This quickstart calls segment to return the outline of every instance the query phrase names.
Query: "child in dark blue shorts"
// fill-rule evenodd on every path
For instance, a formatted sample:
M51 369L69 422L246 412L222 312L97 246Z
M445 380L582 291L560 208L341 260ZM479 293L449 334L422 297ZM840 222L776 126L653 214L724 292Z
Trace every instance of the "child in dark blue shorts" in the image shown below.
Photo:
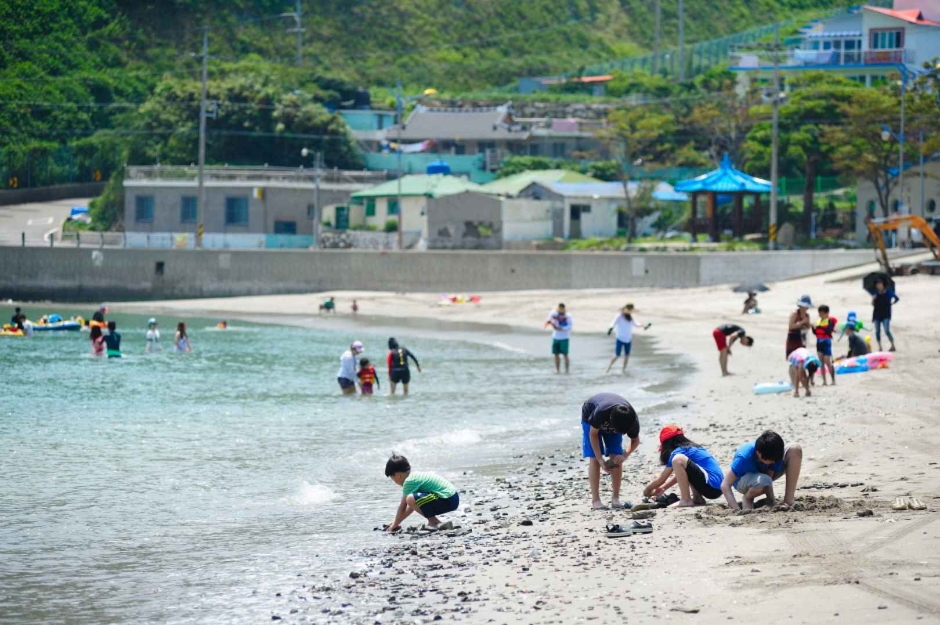
M458 510L459 504L459 495L454 485L444 478L430 472L412 472L410 463L404 456L393 454L386 464L385 475L402 488L403 495L394 520L386 529L390 534L399 530L402 522L415 511L425 517L429 529L443 530L452 529L454 525L450 522L442 523L437 516Z
M827 383L827 379L826 374L828 368L834 386L836 384L835 373L832 361L832 346L834 333L837 323L837 319L829 315L830 308L826 305L822 305L818 307L819 319L814 328L814 334L817 340L817 354L821 364L822 377L824 387Z
M621 507L619 496L622 479L622 465L626 458L640 445L638 416L628 401L621 396L611 393L599 393L588 399L582 406L582 456L589 459L589 480L593 509L605 509L599 494L600 474L602 470L612 476L612 507ZM630 436L631 444L628 452L623 449L623 434Z

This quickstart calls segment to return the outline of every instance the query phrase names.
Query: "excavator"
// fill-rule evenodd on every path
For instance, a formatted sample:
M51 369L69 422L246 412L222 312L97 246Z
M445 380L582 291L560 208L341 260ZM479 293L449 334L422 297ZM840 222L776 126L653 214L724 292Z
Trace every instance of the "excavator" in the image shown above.
M929 248L936 260L940 263L940 238L930 227L927 221L918 215L893 215L886 218L873 218L868 221L868 227L878 260L887 275L895 275L890 264L888 257L884 240L882 233L888 231L894 231L904 227L914 228L922 232L924 245Z

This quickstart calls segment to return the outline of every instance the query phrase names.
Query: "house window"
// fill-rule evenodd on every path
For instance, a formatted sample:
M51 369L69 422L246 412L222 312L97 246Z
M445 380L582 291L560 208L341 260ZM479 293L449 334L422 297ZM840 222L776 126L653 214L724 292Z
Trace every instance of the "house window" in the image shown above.
M565 158L566 152L566 144L562 142L556 142L552 144L552 158Z
M937 207L937 203L935 199L932 199L927 202L926 209L927 213L932 213L936 212Z
M397 199L387 199L387 215L394 216L399 214L399 204Z
M296 221L286 221L276 220L274 223L274 234L283 235L297 235L297 226Z
M225 224L228 226L247 226L249 222L249 212L248 197L227 197L225 201Z
M314 220L316 217L316 204L308 204L307 209L307 219Z
M478 154L486 154L487 150L494 149L496 146L494 142L478 142Z
M876 203L874 200L870 200L868 204L868 214L870 217L874 217L876 210Z
M365 202L365 217L375 217L376 211L375 202L375 198L367 198Z
M180 219L180 223L196 223L198 216L198 200L196 196L184 196L181 198Z
M540 152L538 144L531 144L528 151L530 156L538 156Z
M154 200L153 196L135 196L135 222L140 223L152 223L154 216Z
M461 143L455 143L453 147L453 155L462 155L466 154L466 146Z
M903 29L894 29L876 30L872 29L870 33L870 48L873 50L891 50L903 48Z

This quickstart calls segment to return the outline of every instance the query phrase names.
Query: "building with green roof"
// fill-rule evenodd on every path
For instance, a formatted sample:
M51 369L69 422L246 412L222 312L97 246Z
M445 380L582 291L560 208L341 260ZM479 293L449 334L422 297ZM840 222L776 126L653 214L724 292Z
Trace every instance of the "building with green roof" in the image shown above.
M590 176L574 171L559 169L549 170L530 170L495 180L482 186L483 193L511 197L516 197L532 183L592 183L601 181Z
M341 229L359 226L381 230L388 220L397 220L401 210L402 229L407 232L421 231L423 236L427 237L427 200L470 191L484 192L482 186L474 183L463 177L441 174L417 174L403 176L400 181L400 195L398 180L389 181L370 188L352 193L349 207L336 207L334 214L325 213L323 220ZM399 194L402 200L399 207Z

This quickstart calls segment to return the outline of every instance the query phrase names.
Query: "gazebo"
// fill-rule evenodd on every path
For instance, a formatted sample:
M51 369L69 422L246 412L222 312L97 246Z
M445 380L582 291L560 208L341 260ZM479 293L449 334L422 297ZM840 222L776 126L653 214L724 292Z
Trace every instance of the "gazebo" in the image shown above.
M675 186L675 191L688 193L691 197L691 212L689 228L694 240L698 232L707 230L712 241L718 241L718 195L732 196L733 206L733 231L736 238L742 237L745 231L745 221L743 215L743 198L747 195L754 195L754 212L753 229L759 232L762 228L762 214L760 195L771 192L772 186L769 181L751 176L734 168L727 153L723 157L718 169L689 180L678 182ZM707 198L705 218L698 218L698 198L703 195Z

